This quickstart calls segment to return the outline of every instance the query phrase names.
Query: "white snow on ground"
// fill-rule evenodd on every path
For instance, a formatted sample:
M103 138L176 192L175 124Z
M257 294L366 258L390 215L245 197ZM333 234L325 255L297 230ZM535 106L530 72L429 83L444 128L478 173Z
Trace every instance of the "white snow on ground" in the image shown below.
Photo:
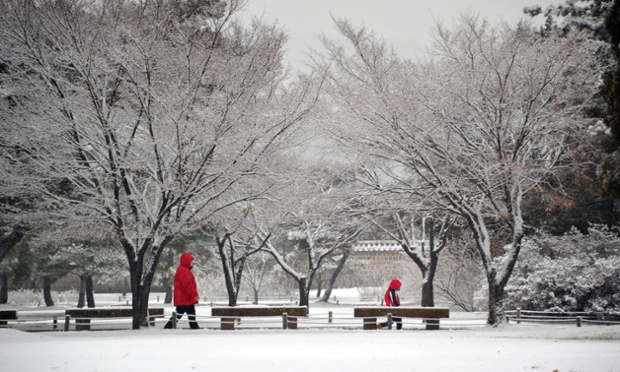
M620 371L620 326L605 326L589 325L579 328L574 324L511 324L498 328L484 327L486 313L451 312L449 320L441 320L442 330L428 332L419 320L405 320L405 330L362 331L361 319L352 318L352 305L344 292L339 292L339 305L319 303L310 305L310 317L300 321L298 330L281 330L282 319L243 319L239 330L219 331L219 318L211 318L208 303L197 308L199 324L204 330L190 331L185 318L178 324L184 329L162 330L165 319L159 319L155 329L77 332L43 332L29 333L11 329L0 329L0 372L57 371L316 371L324 372L371 371L494 371L574 371ZM327 327L327 315L331 311L334 322ZM174 308L169 305L164 305L167 318ZM123 326L126 330L130 325L128 320Z
M242 330L230 331L208 330L164 330L34 333L26 333L9 329L0 329L1 370L6 372L21 371L273 371L471 371L620 371L620 330L616 327L585 327L580 329L562 326L548 326L532 328L510 326L497 330L480 329L472 330L407 331L303 330Z

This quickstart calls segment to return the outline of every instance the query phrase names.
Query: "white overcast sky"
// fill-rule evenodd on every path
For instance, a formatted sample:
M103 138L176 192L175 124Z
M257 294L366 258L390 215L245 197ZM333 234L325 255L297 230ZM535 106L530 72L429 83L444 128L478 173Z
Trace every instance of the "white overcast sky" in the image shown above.
M522 10L526 6L539 5L545 8L551 4L563 3L563 0L415 0L249 0L246 14L262 17L271 23L275 21L285 29L289 36L286 59L296 67L300 67L309 48L318 48L317 35L323 33L331 37L335 34L330 12L337 18L347 18L357 26L365 25L370 27L394 47L400 56L407 58L414 58L423 54L431 41L430 35L432 26L438 21L449 27L459 12L476 12L492 23L499 21L515 23L524 16Z

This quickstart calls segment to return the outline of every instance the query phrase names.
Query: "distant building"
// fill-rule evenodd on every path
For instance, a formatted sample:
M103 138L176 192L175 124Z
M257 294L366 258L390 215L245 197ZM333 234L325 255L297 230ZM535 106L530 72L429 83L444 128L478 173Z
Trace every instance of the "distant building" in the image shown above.
M347 263L347 269L346 273L342 273L338 280L338 286L343 287L366 287L383 286L385 282L394 277L402 277L414 264L411 259L404 251L401 246L397 241L387 240L371 240L367 241L360 241L353 245L352 251ZM423 241L419 240L416 244L422 244L429 245Z

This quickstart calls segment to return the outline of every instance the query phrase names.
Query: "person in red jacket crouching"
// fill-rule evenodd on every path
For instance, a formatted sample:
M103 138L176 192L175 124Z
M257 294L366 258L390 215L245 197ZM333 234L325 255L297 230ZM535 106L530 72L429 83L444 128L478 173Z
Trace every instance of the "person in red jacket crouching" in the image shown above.
M400 306L400 298L397 292L400 290L402 283L398 278L394 278L390 283L384 297L385 302L385 306L392 307L396 307ZM402 329L402 318L396 317L392 317L393 321L396 322L398 330ZM377 324L377 329L381 329L388 326L387 322Z
M180 264L176 271L174 279L174 304L176 308L177 320L181 318L183 314L187 313L189 324L191 329L200 329L195 319L196 313L195 306L198 302L199 298L195 278L191 270L194 258L190 253L184 252L180 258ZM166 329L171 329L173 318L171 318L164 327Z

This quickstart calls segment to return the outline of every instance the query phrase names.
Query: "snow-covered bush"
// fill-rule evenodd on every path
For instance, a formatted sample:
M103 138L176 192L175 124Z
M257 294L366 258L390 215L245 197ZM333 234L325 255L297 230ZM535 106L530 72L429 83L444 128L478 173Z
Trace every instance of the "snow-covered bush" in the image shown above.
M64 291L56 292L52 292L52 297L57 305L67 305L74 306L78 301L79 295L78 290L74 289Z
M14 306L21 306L34 307L45 306L42 290L21 289L9 291L9 303ZM70 290L58 292L54 291L51 294L55 304L60 305L75 304L78 300L78 291L74 289Z
M43 300L43 296L42 292L38 290L24 289L19 289L14 291L9 291L9 303L14 306L30 306L35 307L40 306L44 303Z
M555 236L544 234L524 240L520 257L511 280L506 288L508 307L520 307L527 310L573 311L602 312L612 314L620 314L620 238L617 231L599 225L590 227L587 235L574 229L562 236Z

